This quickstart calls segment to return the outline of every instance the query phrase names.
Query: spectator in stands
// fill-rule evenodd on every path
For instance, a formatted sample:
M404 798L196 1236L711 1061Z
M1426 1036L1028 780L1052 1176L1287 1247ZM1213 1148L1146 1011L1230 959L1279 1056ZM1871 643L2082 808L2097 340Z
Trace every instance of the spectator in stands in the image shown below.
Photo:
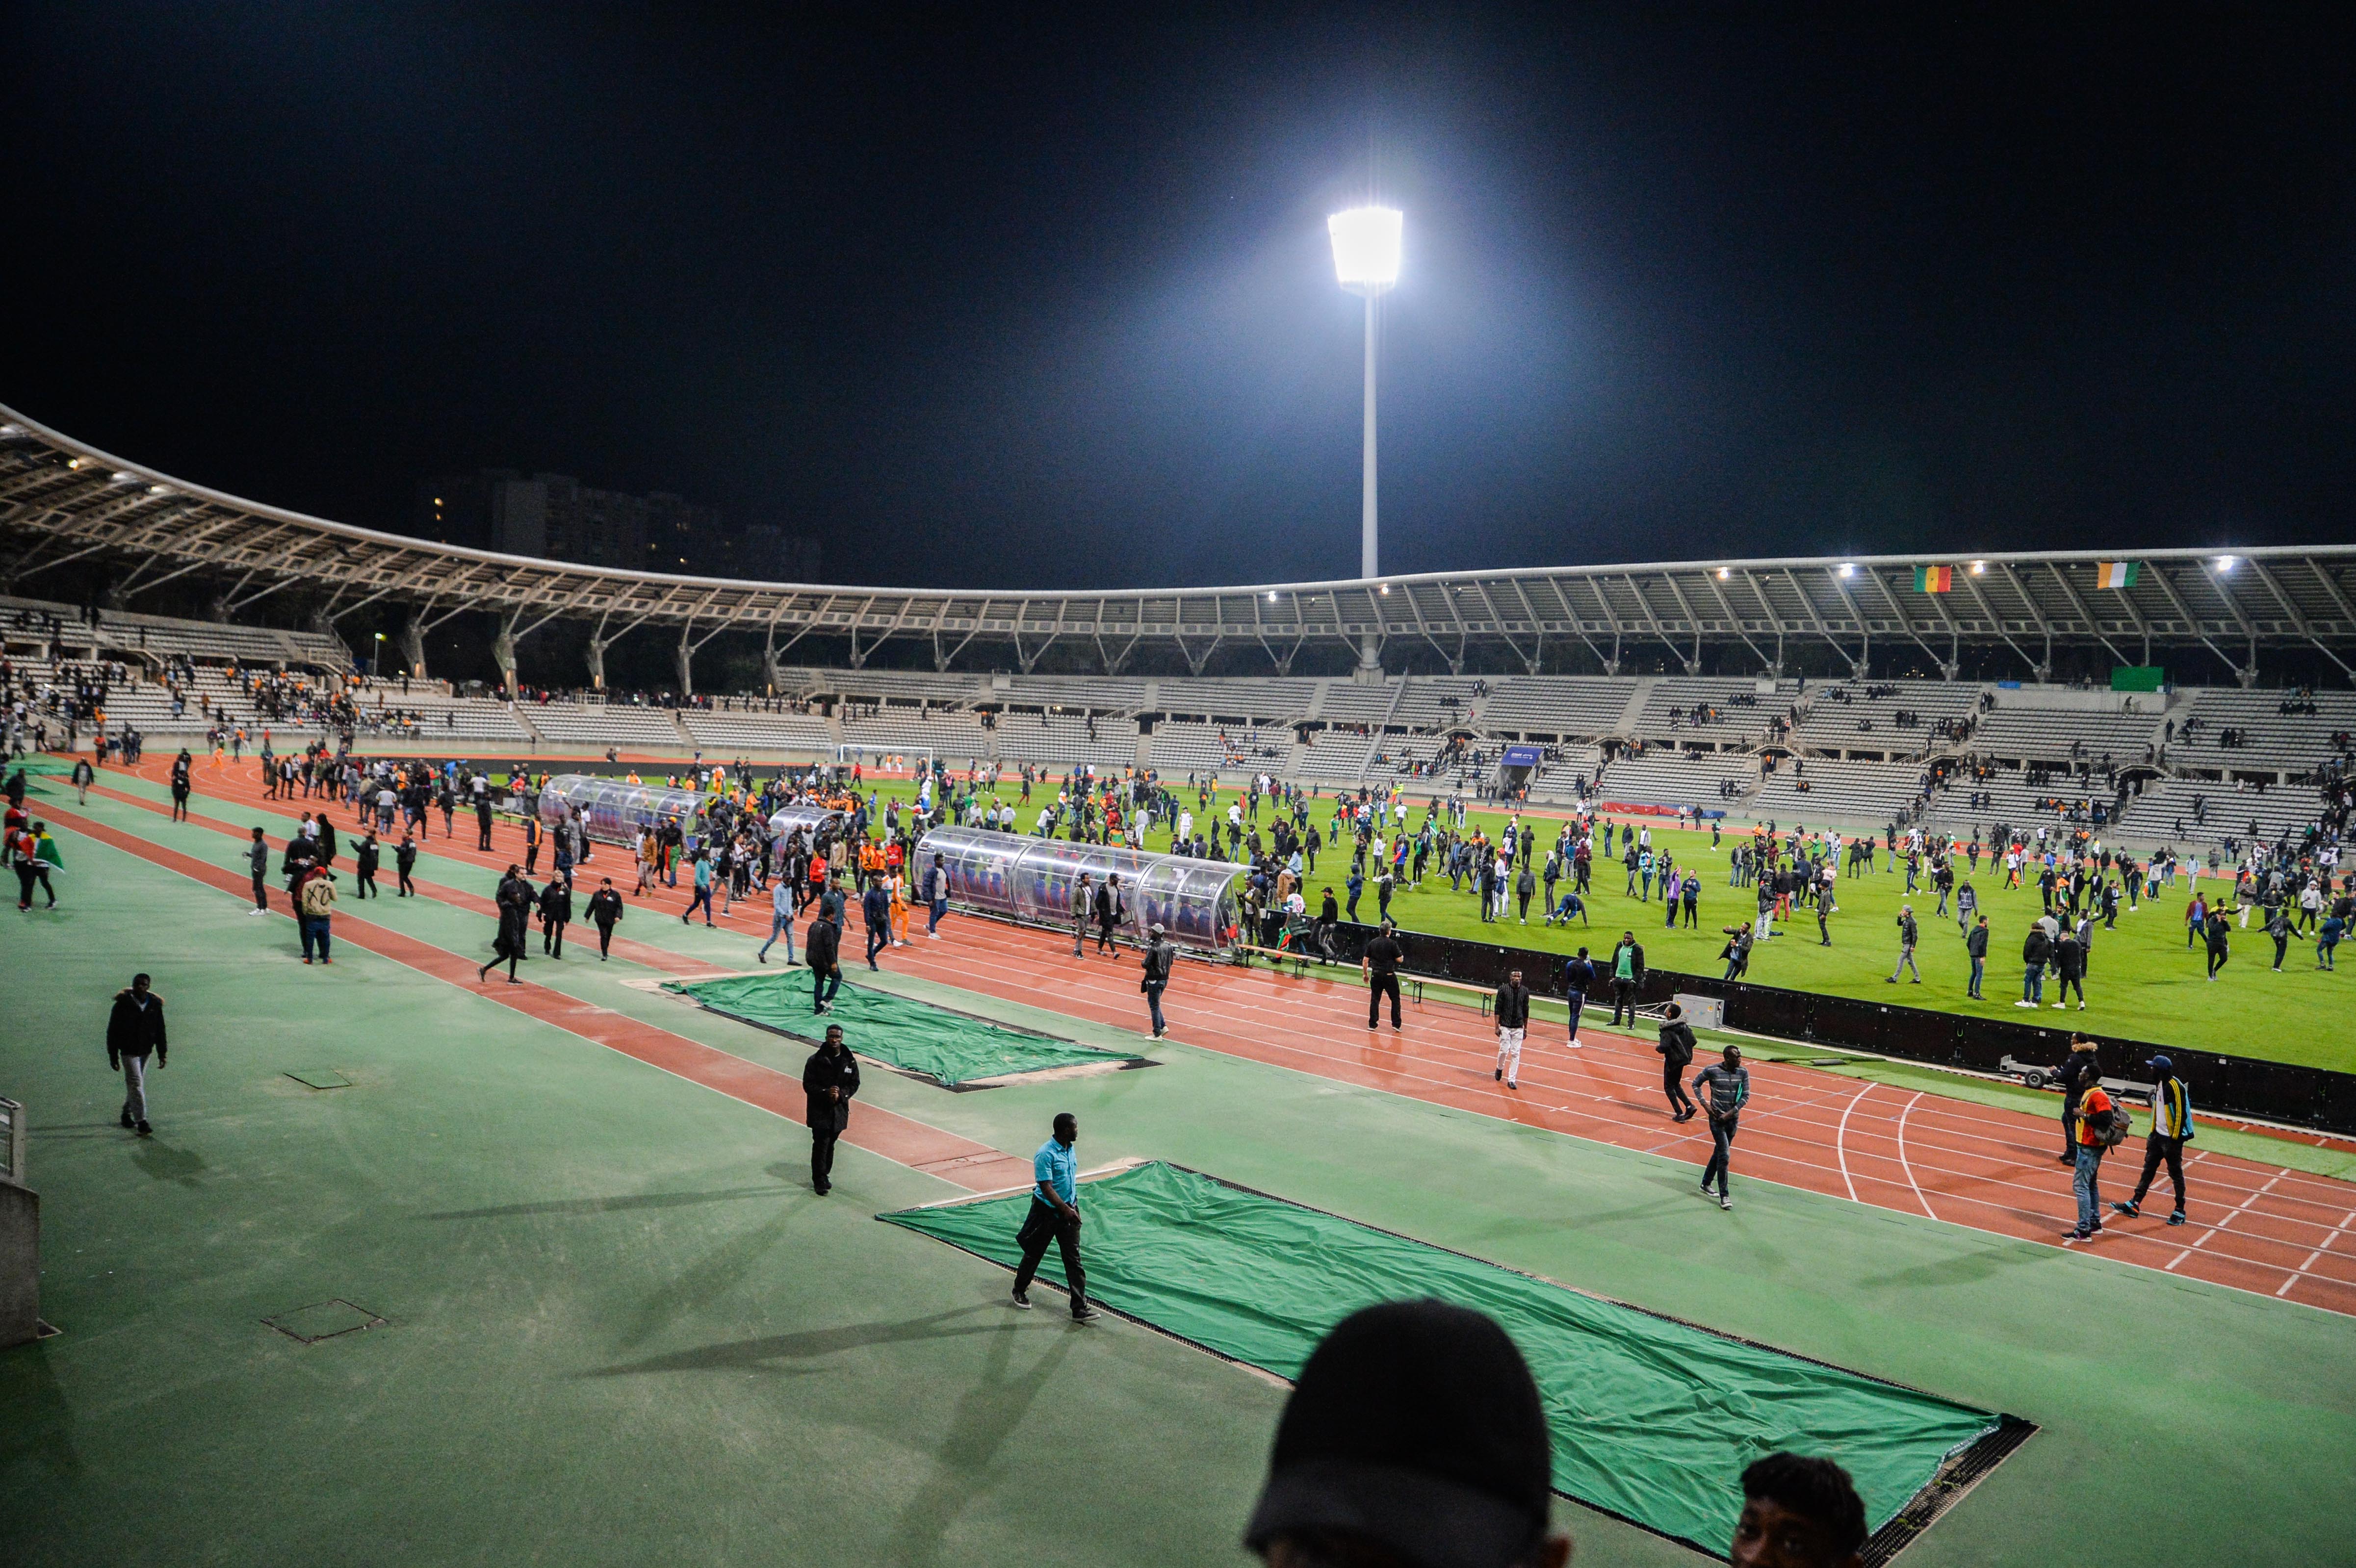
M1776 1452L1746 1467L1740 1479L1746 1500L1728 1553L1731 1568L1857 1568L1869 1534L1864 1506L1847 1474L1832 1460Z
M1491 1317L1429 1298L1368 1307L1337 1324L1304 1364L1279 1423L1265 1485L1245 1531L1245 1544L1273 1568L1387 1568L1407 1564L1447 1564L1453 1568L1566 1568L1573 1546L1568 1535L1549 1534L1551 1443L1547 1413L1533 1377L1511 1338Z

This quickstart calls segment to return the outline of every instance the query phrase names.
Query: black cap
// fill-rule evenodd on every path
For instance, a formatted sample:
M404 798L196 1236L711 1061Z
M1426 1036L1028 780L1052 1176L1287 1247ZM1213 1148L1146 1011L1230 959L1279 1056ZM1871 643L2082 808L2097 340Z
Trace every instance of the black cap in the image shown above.
M1266 1485L1248 1527L1245 1544L1257 1552L1288 1531L1336 1530L1364 1535L1423 1568L1505 1568L1526 1560L1544 1539L1550 1508L1551 1439L1537 1385L1517 1348L1499 1324L1481 1314L1427 1298L1368 1307L1336 1326L1304 1365L1278 1427Z

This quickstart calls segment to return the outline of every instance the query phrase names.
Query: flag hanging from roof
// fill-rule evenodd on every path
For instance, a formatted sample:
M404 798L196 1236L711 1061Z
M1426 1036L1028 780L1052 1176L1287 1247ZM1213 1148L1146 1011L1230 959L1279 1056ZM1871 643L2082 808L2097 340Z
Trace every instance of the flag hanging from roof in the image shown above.
M2139 572L2139 562L2097 562L2097 587L2110 589L2123 589L2135 587Z
M1917 566L1914 574L1914 586L1917 591L1925 593L1942 593L1949 592L1952 586L1953 568L1946 566Z

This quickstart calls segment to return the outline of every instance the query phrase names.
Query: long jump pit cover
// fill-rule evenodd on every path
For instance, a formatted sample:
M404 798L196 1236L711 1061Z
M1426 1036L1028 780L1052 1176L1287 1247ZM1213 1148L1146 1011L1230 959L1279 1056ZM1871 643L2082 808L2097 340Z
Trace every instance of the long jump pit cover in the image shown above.
M816 1044L823 1039L826 1025L841 1024L852 1052L910 1072L925 1074L951 1088L977 1081L1079 1066L1122 1066L1134 1057L1005 1026L911 998L844 982L822 1018L814 1011L810 974L805 969L775 973L665 984L664 989L691 998L712 1011Z
M1379 1301L1432 1296L1488 1314L1508 1330L1528 1360L1543 1395L1554 1440L1554 1488L1580 1502L1722 1558L1744 1503L1739 1477L1750 1462L1779 1449L1832 1457L1847 1468L1862 1496L1880 1562L1929 1520L1968 1464L1972 1479L2032 1430L2025 1423L1675 1320L1157 1161L1087 1182L1082 1196L1085 1260L1091 1300L1222 1356L1290 1381L1329 1328L1354 1310ZM1027 1193L882 1214L878 1217L1012 1268L1021 1258L1016 1234L1031 1200ZM1042 1273L1064 1283L1052 1253Z

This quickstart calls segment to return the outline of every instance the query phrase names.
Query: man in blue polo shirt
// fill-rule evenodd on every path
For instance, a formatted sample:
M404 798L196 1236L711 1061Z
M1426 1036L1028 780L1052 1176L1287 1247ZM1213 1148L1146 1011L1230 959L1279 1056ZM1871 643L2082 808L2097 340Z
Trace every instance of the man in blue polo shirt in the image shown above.
M1075 1322L1087 1322L1101 1314L1086 1301L1084 1272L1078 1248L1081 1218L1076 1203L1076 1116L1066 1112L1055 1116L1051 1139L1042 1145L1034 1157L1034 1182L1030 1211L1017 1238L1023 1253L1012 1290L1012 1306L1027 1310L1032 1305L1027 1293L1051 1240L1058 1246Z

